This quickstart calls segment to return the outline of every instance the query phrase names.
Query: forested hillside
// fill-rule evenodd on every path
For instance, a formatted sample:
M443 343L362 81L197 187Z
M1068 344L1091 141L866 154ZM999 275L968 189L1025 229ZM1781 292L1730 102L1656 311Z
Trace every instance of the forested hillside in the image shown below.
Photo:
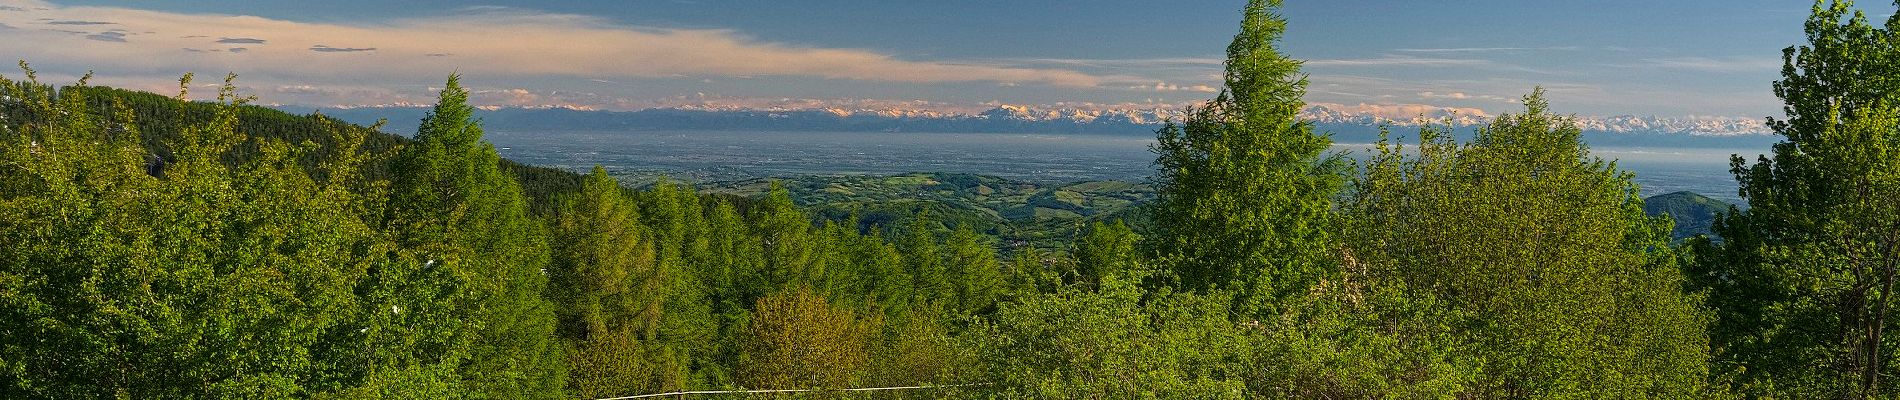
M1673 192L1649 197L1644 199L1644 210L1651 216L1669 216L1675 224L1670 236L1675 239L1687 239L1702 235L1712 235L1715 222L1722 214L1730 212L1732 205L1692 192Z
M1716 215L1711 238L1672 239L1671 219L1648 214L1632 175L1591 154L1576 119L1551 110L1542 89L1532 89L1517 110L1466 133L1428 125L1406 143L1382 139L1372 160L1354 164L1329 151L1330 137L1298 117L1307 83L1299 62L1277 49L1288 24L1274 12L1279 1L1254 0L1226 53L1224 91L1158 132L1153 187L1012 188L975 176L930 175L842 180L819 189L842 197L799 200L778 183L758 182L759 199L709 194L666 181L635 190L597 169L585 175L508 163L487 143L456 75L410 139L318 116L292 116L252 107L228 78L212 102L188 102L189 74L176 97L43 83L22 62L23 78L0 83L0 398L601 398L695 390L810 389L812 397L1041 398L1879 398L1894 396L1890 308L1900 253L1900 137L1897 28L1871 25L1845 3L1819 3L1806 27L1811 43L1790 48L1777 92L1789 115L1770 124L1785 139L1768 158L1733 161L1748 207ZM1074 237L1038 237L1049 246L997 244L999 228L956 218L966 211L1089 223ZM878 184L919 190L901 211L841 201ZM932 196L990 196L1028 206L947 209Z
M157 94L94 86L79 85L62 89L80 91L90 111L103 116L116 115L119 106L129 113L130 120L140 128L139 145L147 150L151 168L160 169L177 159L173 146L184 128L211 121L220 110L217 104L205 102L188 102ZM338 145L336 136L327 133L333 130L349 130L364 136L364 143L358 151L368 154L365 171L370 179L387 179L389 156L400 146L410 142L407 137L378 132L379 125L366 127L354 125L321 114L295 115L264 107L240 104L234 105L238 131L246 136L297 144L308 143L330 151ZM524 165L502 159L502 167L520 181L538 207L545 207L554 193L576 191L579 186L579 175L556 169ZM257 157L259 143L246 142L226 153L224 161L229 164L241 164ZM12 121L31 117L30 110L15 103L0 109ZM318 154L306 154L296 160L306 169L313 168L320 159Z

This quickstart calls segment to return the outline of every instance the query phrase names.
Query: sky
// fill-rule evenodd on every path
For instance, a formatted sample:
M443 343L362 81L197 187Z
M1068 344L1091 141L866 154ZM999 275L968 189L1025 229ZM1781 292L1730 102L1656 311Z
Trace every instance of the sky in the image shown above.
M203 86L233 72L242 91L265 103L324 107L428 104L450 73L460 73L476 104L627 110L669 107L906 109L972 113L1002 104L1085 109L1178 106L1208 99L1218 89L1224 47L1237 29L1244 1L1010 0L918 1L858 0L395 1L377 0L293 1L237 0L60 1L0 0L0 53L30 62L46 81L65 82L94 70L97 83L171 93L180 74L194 72ZM1781 49L1803 42L1801 27L1813 3L1799 0L1610 0L1579 2L1500 0L1405 1L1291 0L1279 11L1290 23L1280 47L1304 63L1310 82L1307 102L1397 119L1435 110L1482 116L1513 111L1514 101L1538 86L1546 88L1554 110L1584 115L1768 117L1780 113L1770 85L1779 75ZM1860 7L1878 19L1894 13L1892 5L1867 1Z

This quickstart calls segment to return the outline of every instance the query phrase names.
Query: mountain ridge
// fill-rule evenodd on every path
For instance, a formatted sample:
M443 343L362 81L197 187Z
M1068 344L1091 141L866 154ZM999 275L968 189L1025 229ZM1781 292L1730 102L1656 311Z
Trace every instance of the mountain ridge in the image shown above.
M863 130L989 132L1009 129L1028 130L1015 133L1150 133L1168 121L1179 119L1181 109L1171 106L1130 108L1047 107L1003 104L972 113L920 109L819 107L803 108L704 106L657 107L632 111L611 111L580 107L547 106L527 107L485 106L480 110L504 125L518 124L541 129L592 129L606 121L619 128L670 129L752 129L766 121L781 122L780 130L824 129L859 131ZM1763 118L1707 116L1673 117L1618 115L1614 116L1579 116L1577 121L1583 130L1604 133L1735 137L1772 135ZM1478 112L1463 112L1449 108L1420 109L1412 117L1395 118L1372 112L1353 111L1351 106L1324 104L1307 106L1300 114L1301 119L1319 125L1416 127L1431 124L1463 128L1483 124L1491 118ZM372 123L376 117L390 118L394 128L407 125L403 118L419 119L425 108L406 104L343 107L275 106L288 111L319 111L358 123ZM585 116L581 122L564 124L536 120L531 114L544 114L543 118Z

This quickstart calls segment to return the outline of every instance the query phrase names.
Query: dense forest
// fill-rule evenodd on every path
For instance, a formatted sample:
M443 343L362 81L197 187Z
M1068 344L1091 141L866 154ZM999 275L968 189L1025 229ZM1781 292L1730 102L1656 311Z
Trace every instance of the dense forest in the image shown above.
M508 162L489 144L455 75L412 137L247 105L228 78L214 101L188 101L189 74L176 98L87 85L43 85L23 61L24 79L0 83L0 398L602 398L693 390L814 389L789 396L963 398L1882 398L1900 396L1890 315L1900 257L1900 101L1900 17L1875 26L1845 1L1818 2L1805 27L1809 43L1788 47L1774 93L1787 103L1772 154L1732 162L1746 205L1713 216L1712 235L1672 241L1672 220L1649 215L1630 174L1591 154L1574 119L1552 111L1541 89L1470 135L1427 126L1409 143L1386 140L1362 163L1329 152L1330 137L1297 118L1306 84L1300 63L1275 48L1286 26L1274 0L1254 0L1228 50L1223 92L1156 133L1154 195L1121 220L1102 219L1055 249L1000 243L994 231L925 213L865 221L849 213L809 213L783 188L770 186L758 197L705 194L683 184L626 187L598 167L584 175ZM916 387L882 392L842 392L866 387Z

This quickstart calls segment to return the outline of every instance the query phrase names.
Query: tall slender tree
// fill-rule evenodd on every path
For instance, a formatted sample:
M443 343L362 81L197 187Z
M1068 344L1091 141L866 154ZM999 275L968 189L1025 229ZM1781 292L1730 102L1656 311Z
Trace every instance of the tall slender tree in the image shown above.
M571 341L566 361L569 368L568 390L575 395L596 396L657 391L655 361L648 350L661 323L662 277L656 272L652 246L640 228L636 205L624 195L618 183L598 166L584 178L581 191L561 199L555 218L553 264L549 270L549 295L557 307L561 335Z
M651 244L643 237L634 203L622 194L619 184L597 165L584 180L581 192L562 199L554 227L555 249L554 264L549 270L550 281L549 294L558 304L563 336L582 339L614 329L627 328L649 332L657 327L660 277L655 274ZM645 295L654 299L640 299Z
M468 92L459 85L459 77L451 75L440 95L439 102L423 121L414 140L396 159L387 226L399 239L399 243L422 254L426 266L442 265L468 284L462 290L460 310L465 313L473 337L461 368L464 390L475 398L558 398L564 379L559 347L555 342L553 309L543 295L549 258L544 228L529 216L527 201L518 183L501 170L495 148L482 140L482 128L473 118L473 108L466 104Z
M945 247L949 256L948 265L954 284L957 301L956 315L973 315L991 307L995 302L1003 285L1000 269L996 260L994 246L984 242L974 230L964 226L957 229L951 236Z
M1147 237L1152 248L1181 284L1192 290L1227 288L1241 291L1240 299L1255 308L1270 305L1279 297L1301 291L1328 272L1335 246L1330 227L1334 218L1331 200L1343 184L1343 176L1336 171L1337 158L1323 156L1331 142L1327 136L1314 133L1311 125L1298 119L1306 84L1299 62L1280 54L1275 44L1285 30L1286 21L1271 12L1279 0L1251 0L1245 8L1241 30L1228 47L1224 91L1209 103L1191 111L1186 121L1161 128L1157 135L1158 197L1150 209L1156 231Z

